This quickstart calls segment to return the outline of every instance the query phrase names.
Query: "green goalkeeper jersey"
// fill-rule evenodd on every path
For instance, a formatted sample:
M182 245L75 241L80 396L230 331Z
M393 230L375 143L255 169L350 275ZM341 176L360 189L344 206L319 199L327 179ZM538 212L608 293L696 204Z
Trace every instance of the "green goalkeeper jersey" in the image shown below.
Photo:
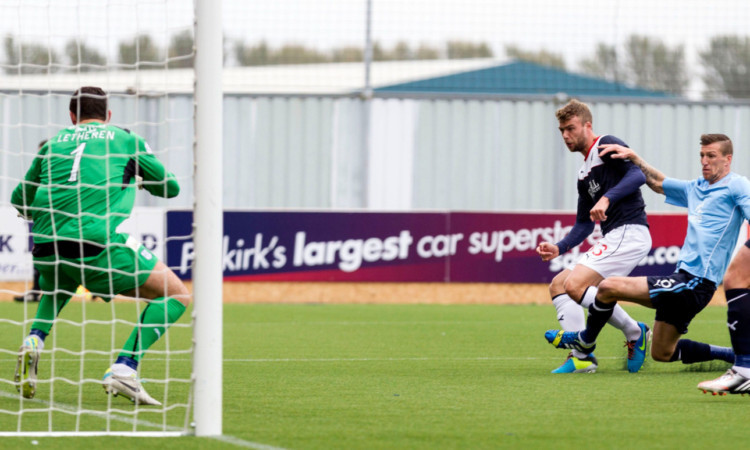
M11 202L23 216L33 220L34 243L43 243L62 239L104 244L108 243L118 227L131 213L134 204L136 187L136 175L143 178L143 187L153 195L170 198L179 194L179 186L173 174L169 173L153 153L143 138L126 130L97 121L93 121L63 129L40 149L25 177L12 193Z

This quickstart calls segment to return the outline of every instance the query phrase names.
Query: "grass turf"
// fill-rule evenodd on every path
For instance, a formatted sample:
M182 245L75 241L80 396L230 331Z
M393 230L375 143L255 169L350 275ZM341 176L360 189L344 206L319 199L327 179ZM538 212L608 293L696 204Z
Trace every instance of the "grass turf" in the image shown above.
M716 363L689 366L648 361L640 374L629 374L624 368L623 334L609 327L602 333L596 353L601 365L597 374L553 375L548 372L564 361L566 353L545 343L543 331L557 327L552 306L336 305L245 305L225 304L223 433L233 438L224 441L186 437L165 439L145 438L3 438L3 445L25 446L33 440L55 448L106 447L124 449L155 445L165 448L227 448L246 446L309 449L346 448L579 448L583 445L607 448L723 448L743 441L749 399L737 396L717 397L702 394L695 387L698 382L718 376L729 365ZM110 362L107 354L87 354L83 364L78 356L57 351L54 362L56 375L76 382L82 374L89 381L81 388L67 381L41 382L36 400L47 401L53 394L56 405L106 410L108 401L97 382ZM82 336L87 348L106 352L114 341L120 346L131 327L119 324L114 332L106 325L55 324L55 346L81 351ZM22 333L19 326L1 323L2 372L0 410L18 412L19 401L11 384L15 362L11 354L19 346ZM729 346L724 308L710 306L691 324L689 338ZM76 425L77 416L67 412L24 413L22 429L63 429ZM135 416L139 430L151 430L144 421L183 428L187 411L182 407L161 414L143 412ZM113 310L108 304L90 303L85 304L86 319L133 319L136 311L127 303ZM157 378L167 372L161 341L143 361L144 376ZM182 353L169 359L169 373L179 378L189 378L191 357ZM174 328L169 332L171 348L189 350L190 329ZM170 403L187 401L188 390L185 383L170 383L167 398ZM5 319L23 320L23 305L0 303L0 314ZM60 317L78 323L83 316L83 303L71 303ZM120 417L130 417L134 407L120 397L108 403ZM107 426L102 418L82 415L80 429L97 430ZM18 415L0 413L0 430L16 430ZM653 311L639 307L625 307L636 319L652 323ZM164 398L164 385L153 381L145 386L156 399ZM133 429L132 423L110 421L110 429ZM42 360L42 379L49 379L51 361ZM47 403L25 403L25 407L47 408Z

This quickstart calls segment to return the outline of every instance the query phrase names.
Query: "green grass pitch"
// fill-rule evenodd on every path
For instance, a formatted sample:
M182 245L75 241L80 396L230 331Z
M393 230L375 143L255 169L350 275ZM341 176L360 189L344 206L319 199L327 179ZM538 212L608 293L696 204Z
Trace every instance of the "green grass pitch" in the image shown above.
M602 334L596 353L601 365L597 374L553 375L548 372L564 361L566 352L552 348L543 338L544 330L556 327L553 306L329 305L229 305L225 306L223 440L188 437L172 438L71 437L51 438L3 438L0 447L144 449L152 446L162 448L370 449L583 448L739 448L746 439L750 399L738 396L714 397L696 390L697 382L718 376L729 365L716 363L693 366L648 362L639 374L629 374L624 368L623 334L608 326ZM75 427L88 430L106 429L107 421L93 414L76 416L64 408L100 411L115 407L118 417L131 417L140 430L151 430L149 424L185 425L185 408L176 408L165 414L138 412L123 398L108 400L97 382L108 364L110 342L122 343L130 327L124 323L113 329L93 323L84 329L74 323L58 323L53 331L56 346L71 349L73 353L55 352L54 374L70 380L89 379L81 388L64 380L40 382L37 398L27 408L47 409L51 395L60 411L23 414L20 424L24 430ZM23 333L18 326L2 322L0 326L0 371L0 429L11 432L19 426L19 402L11 383L15 362L11 353L17 349ZM729 346L724 307L709 307L691 324L689 338ZM166 362L161 341L143 361L144 376L156 378L167 371L176 378L190 377L190 354L176 354ZM60 316L71 321L111 319L112 307L100 303L71 303ZM190 329L173 327L169 335L172 349L190 350ZM185 402L189 391L185 383L169 383L169 403ZM0 312L3 319L23 320L24 306L2 302ZM653 311L639 307L625 307L637 319L652 323ZM117 319L132 320L136 311L126 302L115 309ZM163 398L165 385L152 380L146 386L155 399ZM110 430L133 430L133 422L110 420ZM84 362L74 353L82 350L82 339L87 350L99 350L105 354L86 354ZM50 377L50 358L42 361L41 377Z

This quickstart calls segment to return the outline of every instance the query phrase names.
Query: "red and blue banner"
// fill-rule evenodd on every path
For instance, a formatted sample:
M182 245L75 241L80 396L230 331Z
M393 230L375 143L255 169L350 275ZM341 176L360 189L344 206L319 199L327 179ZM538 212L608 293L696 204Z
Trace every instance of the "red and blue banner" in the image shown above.
M556 242L569 232L575 220L575 214L520 213L409 212L405 213L377 212L276 212L228 211L224 213L223 266L225 281L347 281L548 283L561 269L573 266L581 253L591 248L601 236L596 231L580 246L550 262L542 262L534 250L541 241ZM635 270L633 275L665 274L674 271L687 226L685 214L649 214L649 220L653 243L651 251ZM166 262L181 278L190 279L194 254L192 240L192 211L168 211L167 218Z

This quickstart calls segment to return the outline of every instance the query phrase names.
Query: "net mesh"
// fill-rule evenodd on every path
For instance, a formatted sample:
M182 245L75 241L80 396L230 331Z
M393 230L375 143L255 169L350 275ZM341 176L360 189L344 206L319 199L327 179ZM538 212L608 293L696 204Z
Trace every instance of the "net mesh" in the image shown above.
M0 93L0 218L4 251L0 253L0 295L7 299L29 293L23 302L4 303L0 317L0 357L4 362L0 378L0 433L60 434L135 433L154 435L184 434L190 430L192 350L192 327L189 310L142 357L138 373L144 387L162 406L133 405L127 398L104 395L101 378L116 359L132 330L136 327L148 303L122 295L107 303L100 299L113 293L90 291L84 288L55 288L64 296L74 296L59 314L41 352L35 396L24 398L13 375L20 346L34 321L38 303L30 301L35 295L31 251L33 235L30 222L22 220L10 203L11 192L22 179L36 155L39 143L71 124L67 108L73 91L81 86L99 86L109 93L109 108L113 114L111 123L141 135L165 167L174 174L181 188L181 195L172 200L156 198L139 189L133 214L119 227L166 264L166 207L189 207L192 203L192 162L193 110L192 101L193 27L192 4L168 0L104 1L55 2L51 1L0 2L4 42L0 69L4 88ZM84 210L77 215L85 221L88 213ZM106 220L117 220L115 211ZM84 183L76 189L92 188Z

